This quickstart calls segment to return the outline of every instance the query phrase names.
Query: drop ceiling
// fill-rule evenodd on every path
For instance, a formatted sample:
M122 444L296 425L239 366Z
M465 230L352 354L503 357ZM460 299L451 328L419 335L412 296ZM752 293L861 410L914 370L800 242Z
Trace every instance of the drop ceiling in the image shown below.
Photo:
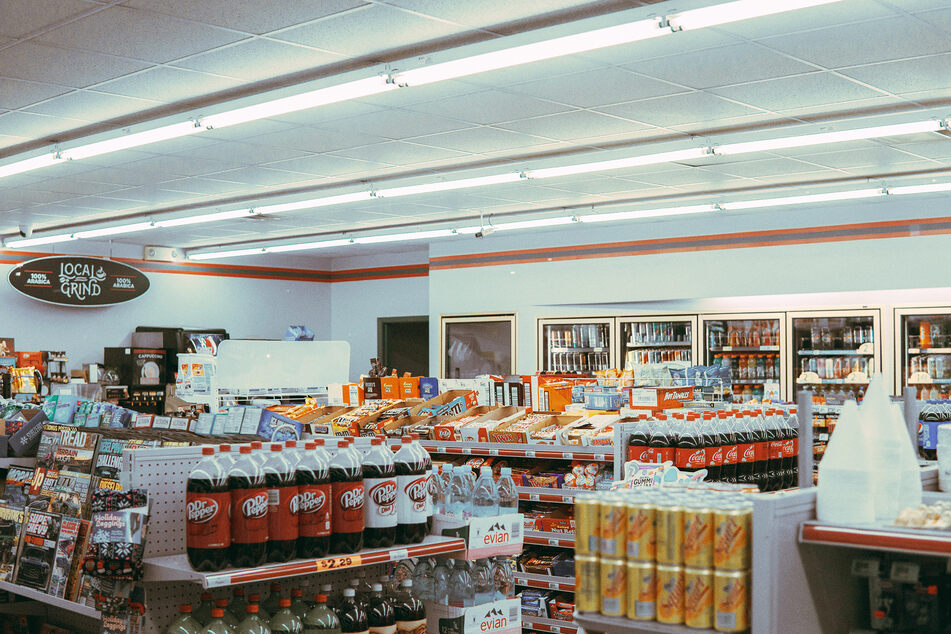
M0 178L0 234L10 236L27 227L38 233L87 224L189 212L200 213L449 178L463 178L706 145L951 116L951 9L945 0L847 0L834 4L575 55L364 98ZM0 166L74 140L151 120L180 121L238 96L253 104L260 91L328 80L341 73L396 67L423 56L439 62L447 49L488 51L509 39L532 42L539 32L571 33L584 20L603 26L715 3L708 1L462 0L4 0L0 5ZM363 202L255 219L240 219L115 236L114 241L194 248L422 224L592 206L623 205L769 191L771 195L791 195L868 182L895 186L951 179L951 137L931 133L615 170L602 173Z

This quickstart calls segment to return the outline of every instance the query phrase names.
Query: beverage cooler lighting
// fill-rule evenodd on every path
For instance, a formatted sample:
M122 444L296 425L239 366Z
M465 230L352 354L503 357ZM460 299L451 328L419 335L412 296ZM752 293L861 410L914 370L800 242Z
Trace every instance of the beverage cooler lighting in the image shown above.
M707 350L705 355L707 364L728 366L731 372L734 402L745 402L753 399L762 400L766 394L766 385L777 386L781 383L782 375L780 318L762 319L712 319L705 321Z
M622 354L624 361L624 369L632 369L636 366L669 362L684 362L690 364L693 360L693 338L694 324L690 321L633 321L620 323L621 332Z
M900 314L898 328L901 350L896 352L901 366L898 374L900 378L899 391L906 385L916 388L918 399L947 399L951 394L951 314L932 313Z
M790 316L793 350L793 372L796 377L796 388L813 392L820 402L833 405L840 405L849 398L862 399L870 377L877 371L879 361L877 353L876 330L877 320L872 311L861 313L832 315L828 313L812 317Z
M543 357L540 364L542 371L565 373L588 373L600 370L606 370L612 367L611 350L611 323L577 322L558 320L547 323L542 322L541 329Z

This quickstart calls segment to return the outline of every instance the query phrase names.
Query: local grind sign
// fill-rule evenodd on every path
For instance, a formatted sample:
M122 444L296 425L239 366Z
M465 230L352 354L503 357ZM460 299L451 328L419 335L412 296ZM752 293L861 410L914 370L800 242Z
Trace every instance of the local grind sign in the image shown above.
M31 260L18 265L9 274L9 282L18 291L32 298L49 303L70 306L92 307L113 305L134 299L144 294L149 289L149 280L144 274L132 267L115 261L97 258L73 256L54 256Z

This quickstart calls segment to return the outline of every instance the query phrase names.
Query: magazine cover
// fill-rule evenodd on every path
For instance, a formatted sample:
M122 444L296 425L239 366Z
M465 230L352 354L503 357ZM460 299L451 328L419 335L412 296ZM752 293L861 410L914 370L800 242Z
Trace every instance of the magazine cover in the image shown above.
M81 586L81 582L83 570L82 565L86 555L88 548L90 532L90 520L81 520L78 535L76 541L76 547L73 556L66 588L65 598L72 601L76 601L78 597Z
M36 456L37 458L36 464L37 468L54 468L54 463L55 453L59 442L60 432L57 426L45 426L41 434Z
M72 569L73 559L76 555L76 549L81 523L79 518L63 516L61 520L61 524L49 586L47 593L60 598L64 598Z
M61 430L57 447L54 456L54 464L56 469L63 471L91 474L95 463L95 457L101 434L71 428Z
M91 475L83 473L73 473L60 470L54 484L50 488L50 494L49 511L72 517L88 517L89 511Z
M5 504L0 504L0 581L13 581L17 554L24 517L24 508L12 506Z
M3 496L5 502L10 505L22 508L28 504L29 498L30 487L34 477L34 469L31 467L12 465L8 469L5 481Z
M17 566L15 573L15 583L46 592L48 587L54 563L61 520L60 515L38 510L28 510L22 534Z

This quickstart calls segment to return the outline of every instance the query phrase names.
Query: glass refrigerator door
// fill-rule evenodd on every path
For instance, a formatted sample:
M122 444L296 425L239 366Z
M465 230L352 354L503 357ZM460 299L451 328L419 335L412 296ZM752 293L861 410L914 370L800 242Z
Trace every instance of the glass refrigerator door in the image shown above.
M539 350L539 358L538 367L540 372L569 373L588 373L598 370L606 370L613 367L612 346L614 320L609 318L601 319L579 319L542 319L538 320Z
M641 366L677 361L695 364L695 336L697 321L695 316L656 316L654 317L635 317L618 319L619 364L623 370L633 370Z
M746 402L753 399L760 400L764 398L780 399L784 397L783 382L783 352L784 322L780 314L758 314L728 315L702 315L705 351L704 360L705 365L725 365L729 367L732 380L732 398L734 402Z
M918 399L947 399L951 390L951 308L937 308L935 309L896 309L896 358L898 365L896 376L897 393L902 395L904 386L916 387Z
M855 311L831 311L807 313L793 313L789 314L792 354L792 376L796 377L794 382L795 392L805 389L814 392L814 402L830 405L839 405L850 398L858 400L863 396L870 376L880 369L880 319L878 310L859 310Z

